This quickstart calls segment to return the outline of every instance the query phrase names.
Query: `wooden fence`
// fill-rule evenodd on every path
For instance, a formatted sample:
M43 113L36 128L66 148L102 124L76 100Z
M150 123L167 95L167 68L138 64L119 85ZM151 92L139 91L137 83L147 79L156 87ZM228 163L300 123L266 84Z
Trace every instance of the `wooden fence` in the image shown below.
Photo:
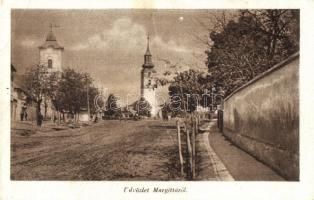
M196 160L196 136L198 133L200 121L201 116L197 114L191 114L184 118L177 120L177 131L179 159L180 163L181 170L180 170L182 179L183 178L187 178L189 180L194 180L195 178Z

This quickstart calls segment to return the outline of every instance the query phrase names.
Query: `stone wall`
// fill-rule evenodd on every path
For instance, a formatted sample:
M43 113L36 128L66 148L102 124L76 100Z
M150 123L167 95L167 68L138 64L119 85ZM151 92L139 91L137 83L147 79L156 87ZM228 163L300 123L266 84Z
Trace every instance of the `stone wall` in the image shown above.
M299 54L297 53L272 68L240 88L226 98L224 104L224 127L223 134L235 144L272 168L288 180L299 180Z

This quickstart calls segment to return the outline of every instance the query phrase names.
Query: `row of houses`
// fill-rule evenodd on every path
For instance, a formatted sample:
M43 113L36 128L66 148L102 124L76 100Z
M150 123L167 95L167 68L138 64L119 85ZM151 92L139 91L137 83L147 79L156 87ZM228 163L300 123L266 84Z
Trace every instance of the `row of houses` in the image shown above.
M10 101L11 107L11 120L14 121L20 121L35 120L36 118L36 108L34 104L31 100L30 95L29 96L25 87L25 83L22 75L17 74L17 70L14 65L11 64L11 97Z

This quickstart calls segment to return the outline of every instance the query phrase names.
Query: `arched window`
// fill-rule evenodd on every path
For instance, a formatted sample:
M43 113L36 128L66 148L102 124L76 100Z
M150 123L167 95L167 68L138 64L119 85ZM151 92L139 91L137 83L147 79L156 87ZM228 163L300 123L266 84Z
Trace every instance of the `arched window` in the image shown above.
M52 60L53 59L48 59L48 68L52 68L53 63Z

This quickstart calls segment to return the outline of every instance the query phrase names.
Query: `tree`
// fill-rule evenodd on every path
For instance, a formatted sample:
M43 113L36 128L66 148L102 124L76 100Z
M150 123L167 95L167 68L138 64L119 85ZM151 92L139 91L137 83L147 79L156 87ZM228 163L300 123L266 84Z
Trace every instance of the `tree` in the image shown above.
M92 86L93 80L89 74L77 72L73 69L67 68L62 71L64 72L54 72L48 71L47 67L40 65L36 65L30 69L26 75L27 90L34 102L36 102L37 123L39 126L39 119L41 115L41 106L44 102L45 114L47 108L48 102L51 102L58 113L59 113L58 120L60 123L60 114L64 114L65 110L74 114L76 122L79 113L83 107L87 107L87 95L89 95L89 102L92 112L95 112L96 110L94 103L94 99L99 93L98 89Z
M210 32L210 39L214 42L210 49L206 50L207 58L207 64L209 71L209 81L218 86L223 88L226 95L230 94L234 90L268 69L277 63L283 60L299 49L298 35L299 19L297 10L241 10L237 19L230 20L222 30L218 32L214 31Z
M69 112L74 114L75 118L80 111L82 106L87 104L83 104L85 100L86 87L84 83L84 76L81 74L73 70L73 69L68 68L63 71L62 76L60 83L59 92L60 95L59 98L64 109L65 110Z
M49 98L49 94L53 94L55 89L56 88L52 87L53 83L53 79L51 75L48 71L47 67L46 67L42 65L36 65L34 66L33 66L27 71L26 76L26 84L27 92L31 97L31 98L36 104L36 117L37 125L40 126L41 124L42 119L41 108L42 102L48 98Z
M104 106L104 104L103 99L99 98L97 102L95 102L96 97L100 94L100 91L98 90L99 89L93 86L90 86L89 89L89 101L90 109L91 113L96 113L97 111L97 109L105 107ZM94 104L97 103L97 106Z
M135 104L134 108L137 113L139 116L143 116L150 117L151 115L152 106L149 103L144 97L141 97L137 102L136 100Z
M204 91L208 86L207 83L202 83L201 78L201 73L195 70L191 69L190 70L181 72L177 74L174 78L174 80L169 86L169 94L172 98L173 101L172 101L171 105L173 106L178 103L179 97L178 99L179 96L182 102L181 109L187 112L191 112L195 111L198 105L201 105L202 101L202 95Z
M58 114L58 125L60 122L60 115L62 112L64 108L62 100L62 96L64 96L64 94L61 94L60 91L60 83L62 75L62 73L60 72L50 72L49 80L49 84L50 83L48 87L50 88L48 91L48 95L47 95L57 112Z
M74 114L76 122L78 120L78 116L82 108L86 108L88 104L87 103L87 95L89 95L89 103L91 111L95 113L96 109L94 103L94 99L99 93L98 89L92 86L93 80L89 74L77 72L73 69L68 68L63 71L60 80L59 79L58 89L54 95L54 100L57 110L59 110L63 113L67 111Z
M256 23L260 24L259 30L267 36L267 54L271 60L272 58L278 54L281 56L286 55L284 54L290 55L299 49L299 21L300 23L299 14L299 10L270 9L268 10L246 10L242 11L242 16L252 16L256 22Z
M106 108L105 115L107 116L114 117L118 117L116 116L120 115L120 108L118 106L118 99L114 94L110 94L108 97L106 104Z
M181 115L195 111L198 105L202 106L207 107L212 103L209 92L213 85L212 84L207 77L207 75L200 71L193 69L183 71L182 69L183 67L177 64L172 64L172 62L164 59L162 59L168 66L168 70L164 73L162 77L158 77L156 81L159 85L166 86L164 85L169 85L168 89L170 97L170 102L164 105L163 113L167 113L171 112L172 116Z

